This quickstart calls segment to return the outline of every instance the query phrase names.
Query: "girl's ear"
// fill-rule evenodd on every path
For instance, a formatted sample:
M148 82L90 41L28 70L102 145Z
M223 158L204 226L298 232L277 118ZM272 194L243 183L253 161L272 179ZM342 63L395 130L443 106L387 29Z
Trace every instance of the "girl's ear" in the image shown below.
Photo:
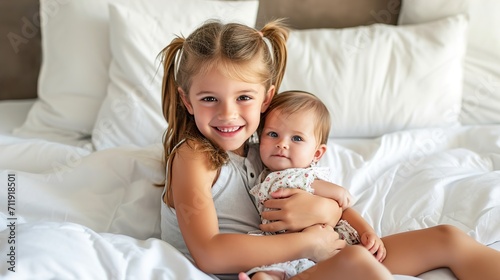
M194 115L194 112L191 104L188 97L187 96L184 92L181 87L178 87L177 89L181 99L186 108L189 113L189 114Z
M276 86L272 85L271 86L267 92L263 103L261 107L261 113L263 113L266 111L270 104L275 94L275 87Z
M328 147L324 144L321 144L316 150L313 158L313 162L318 162L325 153L326 151L326 147Z

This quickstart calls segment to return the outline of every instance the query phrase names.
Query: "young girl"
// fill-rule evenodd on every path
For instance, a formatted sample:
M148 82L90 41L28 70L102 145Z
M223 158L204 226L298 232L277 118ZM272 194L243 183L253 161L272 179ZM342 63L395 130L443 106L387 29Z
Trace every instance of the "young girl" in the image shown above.
M330 186L313 184L315 180L330 180L330 171L328 167L321 167L315 166L325 152L331 124L328 109L318 98L309 93L301 91L287 91L279 94L274 98L263 117L263 125L260 131L260 155L265 168L258 178L258 184L249 191L258 202L259 214L265 210L263 202L271 198L271 194L281 188L299 188L315 194L333 199L346 206L341 219L334 229L350 245L361 244L381 262L385 256L385 249L382 241L377 235L374 230L356 211L349 207L350 195L345 189L335 185ZM252 279L288 279L315 264L306 258L292 261L254 268L247 272L248 276L255 273ZM262 223L269 223L267 219L263 219ZM244 276L239 279L248 279Z
M262 114L267 108L280 84L286 64L286 41L289 31L277 20L268 24L260 31L238 24L222 24L218 22L207 22L186 38L176 38L164 50L165 77L163 87L164 114L169 124L164 143L167 163L167 177L161 212L162 239L170 243L191 259L203 272L217 274L219 278L237 279L236 273L261 265L301 258L306 258L319 262L315 267L302 273L312 279L323 279L327 277L350 277L354 279L391 279L391 274L364 249L348 249L340 251L345 245L330 225L336 225L341 213L336 201L305 193L291 196L293 205L309 208L308 218L302 220L303 211L289 211L299 222L292 227L308 228L300 232L271 236L252 236L246 234L259 228L260 218L248 189L256 183L257 175L263 170L257 146L248 141L258 128Z
M260 218L248 191L250 187L256 184L257 176L262 170L257 146L248 141L258 127L261 113L265 112L281 82L286 62L286 48L287 30L278 22L270 22L260 31L238 24L222 24L218 22L210 22L203 25L186 38L176 38L163 51L165 72L163 88L163 112L169 125L164 141L167 170L165 190L162 200L162 238L193 260L202 271L236 279L236 273L258 266L308 257L318 264L295 276L313 279L391 279L391 274L362 246L346 246L333 230L342 212L335 201L297 189L282 189L273 195L276 199L265 201L265 207L278 210L263 212L262 217L276 222L260 225ZM460 279L497 279L500 274L500 253L480 244L451 226L439 226L433 228L399 234L383 238L388 253L383 263L394 273L415 275L439 267L450 267ZM286 230L292 233L266 236L253 236L245 233L259 228L264 231Z

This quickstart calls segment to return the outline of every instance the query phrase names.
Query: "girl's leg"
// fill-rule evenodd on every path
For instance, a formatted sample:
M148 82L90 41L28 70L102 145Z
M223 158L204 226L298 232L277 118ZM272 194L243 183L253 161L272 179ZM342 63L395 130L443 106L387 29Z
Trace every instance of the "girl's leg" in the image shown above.
M314 266L299 274L291 278L295 280L305 279L309 280L320 279L340 279L363 280L369 279L374 280L388 280L393 278L390 272L381 264L364 248L360 246L347 246L334 256L324 261L318 263Z
M500 274L500 252L483 245L477 242L472 238L453 226L445 225L425 229L407 232L393 235L382 238L387 250L387 256L383 263L393 274L413 275L414 276L433 269L441 267L449 267L459 279L498 279Z

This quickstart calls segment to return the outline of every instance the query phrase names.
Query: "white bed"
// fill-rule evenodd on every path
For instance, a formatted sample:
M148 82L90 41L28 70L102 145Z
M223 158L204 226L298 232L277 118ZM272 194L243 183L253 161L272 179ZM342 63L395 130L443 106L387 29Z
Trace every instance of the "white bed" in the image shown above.
M161 115L159 93L161 74L156 54L177 33L187 34L201 19L213 17L253 24L258 16L258 1L221 1L199 0L152 1L112 0L67 1L41 0L43 63L39 80L38 100L0 101L0 278L15 279L215 279L200 271L174 248L159 238L160 196L164 174L161 135L166 126ZM500 106L500 46L500 32L488 29L489 33L477 32L486 16L498 21L493 13L500 5L492 0L423 3L416 0L404 0L397 25L376 25L337 29L292 30L289 43L290 57L282 89L301 89L313 92L322 98L332 112L333 126L327 153L320 164L334 166L333 180L350 190L357 200L354 206L382 236L442 224L453 224L484 244L500 251ZM448 269L440 269L417 276L426 280L455 279ZM374 18L388 14L382 10L372 14ZM490 38L490 45L475 42L485 38ZM395 279L418 279L399 275Z
M37 99L25 99L23 100L5 100L0 103L0 134L5 135L11 135L14 129L21 126L24 122L31 107Z

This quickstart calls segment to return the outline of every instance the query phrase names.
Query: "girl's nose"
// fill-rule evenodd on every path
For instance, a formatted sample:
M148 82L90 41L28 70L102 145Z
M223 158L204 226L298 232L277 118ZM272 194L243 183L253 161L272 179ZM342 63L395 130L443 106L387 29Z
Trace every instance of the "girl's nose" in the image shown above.
M234 104L226 103L224 104L222 104L221 109L220 107L218 118L221 120L229 120L237 118L238 114L238 113Z

